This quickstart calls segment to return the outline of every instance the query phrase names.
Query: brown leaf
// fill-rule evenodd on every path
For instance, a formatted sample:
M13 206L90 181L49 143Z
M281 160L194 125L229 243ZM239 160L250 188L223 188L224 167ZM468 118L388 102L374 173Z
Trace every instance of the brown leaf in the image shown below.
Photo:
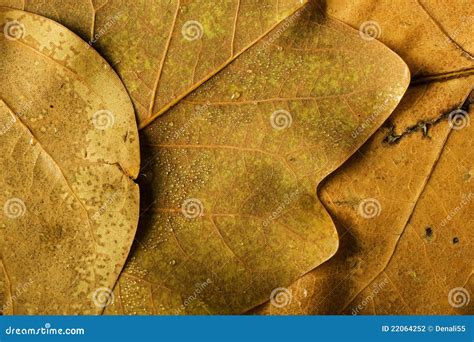
M331 220L316 195L315 190L319 182L352 154L390 114L404 92L408 81L407 68L401 60L377 41L365 41L358 33L335 21L318 16L312 6L295 14L263 40L243 54L221 72L144 130L141 135L144 163L143 171L144 210L134 249L116 288L116 296L120 298L109 312L130 314L239 313L269 299L280 301L286 295L277 287L287 285L332 256L338 246L338 239ZM364 129L354 135L354 129L363 125Z
M451 130L449 124L468 122L467 108L461 108L473 87L473 64L462 21L456 31L444 25L462 10L468 18L473 18L466 10L472 10L472 6L463 7L463 0L452 3L453 10L443 11L444 3L436 2L439 9L425 1L404 2L370 1L361 0L355 4L347 1L327 1L327 11L356 27L364 27L363 23L375 21L380 30L374 31L378 37L405 58L415 76L414 83L389 121L349 162L328 179L319 192L336 223L341 239L340 251L328 262L300 279L288 289L293 295L293 302L284 308L272 307L269 303L253 313L290 314L435 314L472 313L472 305L466 301L457 307L456 300L461 300L472 292L472 201L466 200L473 191L471 178L473 163L468 153L473 129ZM368 220L359 214L365 203L376 205L372 207L378 215ZM457 213L452 219L448 219L453 211Z
M474 23L474 8L470 0L458 0L447 3L440 1L418 0L356 0L323 0L327 13L359 30L375 37L387 45L403 58L409 66L412 73L415 77L431 76L454 73L454 77L460 71L473 73L474 51L472 44L472 27Z
M0 110L0 181L2 185L0 200L2 211L0 218L1 263L0 278L7 286L7 302L3 306L4 313L27 314L82 314L99 313L102 309L100 301L114 285L128 254L137 226L139 197L138 186L132 181L139 171L139 152L138 137L132 105L120 80L104 60L85 43L62 26L48 19L25 12L0 8L0 26L4 33L0 37L0 73L2 81L0 88L1 105Z
M402 231L397 231L398 236L389 250L393 251L391 255L387 252L381 260L385 263L378 273L374 273L366 287L359 292L350 305L345 308L346 311L359 309L354 304L359 303L373 291L373 287L385 281L388 286L380 291L380 296L375 296L373 302L374 312L367 307L367 311L376 314L474 314L474 306L468 299L474 288L469 282L472 277L472 262L474 254L471 242L473 238L474 187L472 179L474 154L473 134L474 126L469 125L464 128L450 130L448 123L444 122L438 130L440 138L444 139L441 150L437 150L438 154L429 172L412 213ZM471 88L474 78L465 80ZM363 307L359 313L365 312Z
M472 306L463 306L458 310L449 305L448 295L451 288L464 287L472 294L472 285L466 285L472 274L472 245L472 217L473 201L467 200L474 192L471 179L473 157L468 155L470 127L457 131L451 129L446 119L431 127L430 138L422 138L422 131L403 136L396 145L387 145L384 140L390 131L386 128L381 130L345 165L328 179L321 191L323 201L335 219L341 241L339 252L330 261L306 275L289 288L293 295L293 303L285 308L275 308L268 304L257 313L275 314L372 314L441 314L468 313ZM471 89L473 77L441 83L435 83L411 88L390 120L398 127L407 127L415 110L419 118L450 111L462 103ZM458 212L452 219L447 219L452 211Z
M205 0L186 1L172 0L144 1L62 0L60 6L56 0L30 0L20 1L0 0L0 5L12 6L48 17L63 24L91 43L109 62L121 77L133 101L140 126L146 125L222 69L243 52L258 41L284 19L301 7L307 0L271 0L247 1L233 0L216 2Z

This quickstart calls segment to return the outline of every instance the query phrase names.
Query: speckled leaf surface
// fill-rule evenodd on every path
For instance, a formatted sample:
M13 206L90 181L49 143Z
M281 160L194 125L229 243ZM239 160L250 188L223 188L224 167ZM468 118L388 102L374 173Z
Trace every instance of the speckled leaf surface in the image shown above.
M472 314L472 305L465 301L460 307L453 307L455 299L450 290L464 287L463 293L472 293L472 226L473 192L472 179L473 165L469 147L472 143L470 127L453 131L445 118L430 129L428 138L422 138L422 129L402 137L397 144L389 145L384 141L390 134L389 128L383 128L345 165L331 176L320 191L322 199L335 221L340 237L340 251L328 262L298 280L288 290L292 295L292 303L280 308L267 304L254 313L280 314ZM390 123L400 127L412 127L415 112L419 121L436 119L463 104L472 88L473 77L410 88L400 105L390 119ZM462 291L457 300L462 304Z
M132 105L120 80L104 60L84 42L71 32L51 20L25 12L0 8L0 25L4 33L0 37L1 112L0 133L0 202L3 208L0 217L2 283L7 284L5 313L24 314L88 314L101 312L102 292L113 287L126 259L136 230L139 202L138 186L133 182L139 171L139 153L138 136Z
M308 6L296 13L261 42L244 53L221 72L141 132L143 167L142 171L143 211L134 249L115 289L116 304L107 308L106 313L143 314L215 314L240 313L276 296L280 286L286 286L333 255L338 245L338 238L332 222L316 195L317 184L343 162L366 140L389 115L405 92L409 79L407 68L401 59L377 41L365 41L357 32L336 21L321 17L313 6ZM355 137L351 132L364 122L366 128Z
M395 232L398 236L392 248L393 252L390 258L382 258L385 263L369 282L357 295L348 307L358 308L353 304L362 302L379 285L387 282L387 287L382 289L379 296L374 296L374 301L365 308L359 309L359 314L456 314L473 315L474 305L469 299L474 289L472 280L473 270L474 250L472 243L474 235L473 231L474 193L473 174L474 146L473 139L474 127L470 125L458 130L449 128L449 123L445 122L439 129L441 138L445 140L430 171L429 176L420 193L412 214L404 228ZM474 78L468 80L472 88ZM474 100L473 92L469 104ZM470 116L474 112L471 105Z
M304 276L286 290L292 294L292 301L286 307L277 307L267 304L252 313L264 314L472 314L472 237L472 172L474 165L469 150L472 143L472 104L470 111L468 97L474 86L472 50L469 46L469 23L473 18L472 7L461 1L452 2L448 11L445 3L423 1L395 2L362 0L357 2L341 1L327 1L326 11L357 28L365 28L371 22L372 34L399 53L407 62L414 76L412 85L397 109L388 121L354 157L324 183L320 191L324 203L334 219L341 239L339 252L327 263ZM362 216L364 206L371 210L369 218ZM449 25L450 21L458 23L456 29Z
M102 54L119 74L133 101L140 127L146 125L224 67L241 53L254 44L284 19L301 7L307 1L299 0L229 0L221 1L197 0L144 0L134 1L112 0L63 0L59 3L55 0L30 0L20 1L0 0L0 5L12 6L48 17L61 23L80 35Z

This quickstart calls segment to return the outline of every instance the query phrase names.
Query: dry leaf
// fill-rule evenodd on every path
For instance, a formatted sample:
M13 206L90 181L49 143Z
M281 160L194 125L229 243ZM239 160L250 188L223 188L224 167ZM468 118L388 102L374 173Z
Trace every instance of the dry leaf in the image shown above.
M143 172L143 213L134 248L116 289L117 302L108 312L131 314L238 313L270 299L279 302L284 295L277 286L285 286L332 256L339 244L332 222L316 196L315 190L319 182L352 154L390 114L405 90L409 76L405 65L398 57L379 43L362 39L359 33L333 20L327 20L318 15L313 7L307 7L290 18L265 39L244 53L220 73L143 131L141 135L144 163ZM365 128L354 135L354 129L365 123Z
M205 0L184 1L174 0L141 1L69 0L62 0L60 5L56 0L0 0L0 5L12 6L48 17L61 23L75 32L97 49L109 62L121 77L133 101L140 126L146 125L223 68L240 54L258 41L284 19L301 7L307 0L276 0L242 1L232 0L216 2Z
M422 138L422 130L405 135L394 146L383 142L391 132L386 128L381 130L345 165L330 177L321 190L323 201L335 219L341 241L339 252L327 263L306 275L288 289L293 295L293 302L284 308L273 307L269 304L257 313L284 314L442 314L469 313L473 306L464 305L458 309L449 304L449 291L454 288L463 288L472 294L472 286L466 285L472 275L472 215L474 190L472 184L472 157L468 155L470 129L450 130L449 121L445 119L430 128L430 138ZM435 113L449 113L463 102L472 87L473 77L411 88L390 120L398 127L410 127L414 111L419 118L430 118ZM453 210L458 213L448 220Z
M435 314L472 313L472 306L467 299L472 293L472 200L472 157L466 156L473 129L450 130L450 126L466 126L470 120L466 109L459 108L473 88L473 64L464 27L474 16L468 14L461 1L455 2L451 11L444 11L442 2L431 3L419 2L360 1L356 3L345 1L327 1L327 11L363 30L370 26L370 32L391 47L407 60L415 76L414 83L389 121L357 154L325 183L321 190L322 197L337 225L341 240L340 250L333 259L299 280L287 290L294 296L291 304L283 308L272 307L269 303L253 313L290 314ZM456 9L467 15L455 31L442 25L455 17ZM364 207L374 210L367 219L360 213ZM454 218L450 218L453 211L457 212Z
M0 220L2 275L3 283L7 285L7 302L3 307L5 313L26 314L78 314L97 313L102 310L102 301L115 283L127 256L136 230L139 199L138 187L132 180L139 172L139 152L138 137L132 105L120 80L103 59L84 42L60 25L48 19L20 11L0 8L0 26L4 33L0 37L1 110L0 133L0 170L2 214Z
M474 24L474 8L471 0L458 0L449 2L422 0L324 0L323 3L328 14L371 36L380 40L400 55L409 66L415 80L424 76L432 76L443 74L444 78L455 77L466 72L473 73L474 52L472 38L472 28Z
M368 306L367 311L376 314L474 314L474 305L468 300L474 289L471 279L473 272L474 249L472 245L474 221L472 214L474 210L474 184L472 178L473 174L474 146L472 138L474 130L474 126L470 125L462 128L450 129L449 123L444 122L436 132L443 140L442 148L437 150L438 154L419 195L418 200L404 229L397 232L398 236L395 246L391 246L392 255L388 258L388 252L382 260L386 263L379 274L372 274L371 282L354 298L353 303L359 303L372 292L374 287L385 281L388 287L381 290L380 296L374 296L373 311ZM474 78L466 79L471 90ZM474 100L473 92L469 104Z

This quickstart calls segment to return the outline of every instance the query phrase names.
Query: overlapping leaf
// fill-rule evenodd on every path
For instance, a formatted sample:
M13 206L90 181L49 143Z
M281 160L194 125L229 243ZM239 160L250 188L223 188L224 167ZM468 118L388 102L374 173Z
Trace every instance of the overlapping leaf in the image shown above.
M297 13L265 39L243 54L224 70L143 131L141 137L144 162L143 175L144 210L134 249L116 288L117 305L108 311L129 314L194 313L239 313L269 299L280 300L279 286L285 286L329 258L337 248L337 238L331 220L317 198L315 190L319 182L353 153L388 116L404 92L408 81L407 69L400 59L378 42L363 40L357 32L318 14L311 5ZM365 131L353 136L354 129L365 122Z
M317 184L358 148L387 117L404 91L407 75L402 63L379 43L319 15L313 6L300 11L256 44L260 37L301 4L290 0L278 10L274 1L259 5L230 2L217 6L175 2L126 4L114 1L56 7L53 2L27 0L23 8L49 16L73 29L104 54L118 72L132 97L143 126L220 70L225 69L142 132L144 164L142 179L146 189L141 228L130 260L116 289L116 303L109 312L130 313L232 313L241 312L270 298L278 306L289 294L281 288L330 257L337 245L331 222L314 193ZM384 41L410 62L417 74L442 79L470 73L469 46L460 36L454 45L453 38L433 33L440 31L440 23L422 24L431 44L410 45L411 26L430 11L437 14L436 9L425 4L407 12L407 25ZM345 9L340 2L328 2L329 12L341 17ZM195 40L184 29L187 22L192 22L199 38ZM326 265L321 269L334 283L343 272L325 271ZM348 11L365 6L379 10L380 6L365 1L358 7L346 5ZM336 187L338 194L345 194L354 180ZM354 295L368 283L362 281L347 291ZM301 298L315 299L306 287L300 289ZM333 298L346 302L349 297L336 291ZM461 98L446 96L451 104L460 104ZM315 271L298 282L312 282ZM383 131L383 138L398 136L392 131ZM453 83L452 89L465 89L466 84ZM446 44L446 51L430 47L441 43ZM438 58L424 58L427 50ZM255 9L273 8L277 10L260 12ZM258 19L260 30L251 31ZM412 120L396 122L398 128ZM165 19L149 24L154 17ZM404 220L393 211L391 217ZM318 301L317 310L326 310ZM352 12L350 18L362 19ZM331 209L336 218L340 213ZM232 18L234 25L226 24Z
M452 3L449 12L441 2L380 2L367 0L354 4L347 1L327 1L327 11L363 31L370 23L372 33L391 47L407 60L415 76L413 85L387 124L345 165L326 182L320 191L324 202L335 219L341 239L341 249L331 261L303 277L287 290L293 295L292 303L283 308L267 305L256 313L331 314L341 313L358 314L434 314L473 313L469 298L472 294L472 202L470 198L473 191L471 177L473 166L472 157L467 152L472 141L472 131L470 127L469 96L474 84L472 76L473 63L466 32L472 19L472 6L463 6L463 1ZM449 21L458 22L456 30L448 25ZM373 211L363 213L371 204Z
M448 120L444 119L430 129L430 139L422 138L423 130L402 136L395 145L387 145L386 138L394 134L387 128L380 130L363 149L325 183L321 193L324 202L335 219L341 241L340 251L328 262L299 280L289 288L294 301L283 309L268 305L262 312L275 314L282 313L305 314L440 314L469 313L471 306L463 305L458 309L449 304L449 290L460 287L472 294L472 285L468 284L472 271L472 208L470 175L472 171L472 159L465 153L469 148L469 129L451 130ZM421 117L429 118L433 113L448 113L464 102L471 88L472 78L411 88L390 121L398 127L411 126L414 111ZM460 151L453 141L463 139Z
M426 76L444 75L444 77L455 77L461 74L472 73L474 54L472 46L472 28L474 21L474 9L470 0L458 0L446 3L440 1L420 0L392 0L359 0L355 2L347 0L326 0L322 2L328 14L382 41L402 57L410 67L414 79Z
M121 77L133 101L140 126L146 125L228 64L306 2L302 0L229 0L216 2L205 0L182 1L178 0L131 1L113 0L109 1L101 0L65 0L60 2L53 0L28 0L22 1L0 0L0 5L12 6L48 17L61 23L77 33L85 40L91 43L109 62Z
M103 298L113 286L122 268L129 251L137 225L139 200L138 187L131 179L137 176L139 169L139 152L138 137L132 105L120 80L101 57L74 34L51 20L25 12L0 8L0 26L4 33L0 37L0 73L2 81L0 88L1 107L0 112L0 180L1 184L0 201L2 208L0 219L1 263L2 283L6 285L3 308L5 313L26 314L83 314L100 312Z

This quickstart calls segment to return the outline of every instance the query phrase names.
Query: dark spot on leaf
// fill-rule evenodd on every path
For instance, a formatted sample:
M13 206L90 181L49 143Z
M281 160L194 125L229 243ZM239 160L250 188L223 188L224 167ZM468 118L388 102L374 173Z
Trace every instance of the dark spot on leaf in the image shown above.
M433 235L433 231L431 227L426 227L425 230L425 234L426 238L431 238Z
M459 243L459 238L458 237L454 237L453 240L453 244L455 244Z

